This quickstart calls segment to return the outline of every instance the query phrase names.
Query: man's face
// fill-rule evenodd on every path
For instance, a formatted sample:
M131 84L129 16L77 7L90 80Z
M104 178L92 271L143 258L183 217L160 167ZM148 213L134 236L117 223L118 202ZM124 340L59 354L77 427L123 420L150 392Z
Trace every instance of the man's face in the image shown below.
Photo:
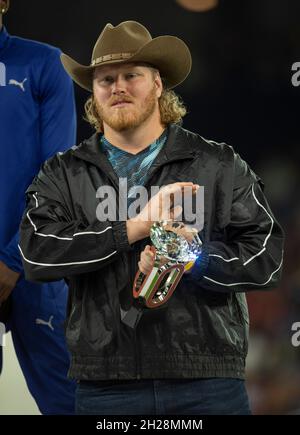
M8 11L9 7L9 0L0 0L0 14L2 14L2 11L6 11L3 13L6 13Z
M150 117L159 114L158 98L160 97L162 90L161 80L158 73L147 67L143 66L138 66L132 63L126 63L128 64L103 66L96 68L93 83L93 89L94 97L98 112L103 121L104 128L106 124L116 131L121 131L133 129L138 127Z

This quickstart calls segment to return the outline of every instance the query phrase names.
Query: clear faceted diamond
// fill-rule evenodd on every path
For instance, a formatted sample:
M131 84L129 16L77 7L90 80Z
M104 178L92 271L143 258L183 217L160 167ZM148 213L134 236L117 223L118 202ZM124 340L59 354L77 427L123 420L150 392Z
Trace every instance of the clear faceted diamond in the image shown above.
M196 229L189 227L182 222L160 221L153 224L150 230L150 238L157 251L158 255L177 262L183 262L194 261L201 252L201 246L202 244Z

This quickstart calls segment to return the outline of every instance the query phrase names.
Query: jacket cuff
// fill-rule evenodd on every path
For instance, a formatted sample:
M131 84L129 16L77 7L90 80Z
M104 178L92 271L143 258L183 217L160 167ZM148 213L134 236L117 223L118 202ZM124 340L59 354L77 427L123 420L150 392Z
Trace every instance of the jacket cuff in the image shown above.
M116 222L111 222L113 230L113 235L117 252L129 251L133 249L128 240L126 221L114 221Z
M209 264L209 253L203 248L201 253L199 257L197 258L193 267L192 268L191 273L187 275L189 278L198 282L202 279L208 268Z

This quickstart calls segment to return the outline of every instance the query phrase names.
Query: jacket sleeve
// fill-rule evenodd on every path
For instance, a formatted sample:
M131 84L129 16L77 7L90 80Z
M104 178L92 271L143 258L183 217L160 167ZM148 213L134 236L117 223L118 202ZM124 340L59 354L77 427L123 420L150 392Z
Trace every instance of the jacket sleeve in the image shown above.
M223 292L234 292L272 288L278 285L281 274L283 259L283 247L284 235L282 229L274 217L263 192L263 183L241 158L237 153L234 157L234 172L232 186L230 210L228 222L223 229L223 236L221 240L211 241L203 243L203 251L192 270L188 279L198 283L200 287L207 290Z
M123 251L131 250L127 236L126 222L101 222L96 219L89 225L78 220L74 220L61 192L52 177L43 168L32 184L27 190L27 208L23 216L20 228L20 241L19 248L22 258L26 279L33 281L42 282L57 280L73 275L95 271L105 266L116 259L118 254Z
M45 50L42 73L38 86L39 112L39 127L40 149L35 150L40 156L40 164L55 154L59 151L63 151L74 145L76 137L76 115L73 85L72 81L65 71L60 60L60 50L55 48ZM0 261L2 261L11 269L22 274L23 268L20 253L18 248L19 238L19 230L0 253Z

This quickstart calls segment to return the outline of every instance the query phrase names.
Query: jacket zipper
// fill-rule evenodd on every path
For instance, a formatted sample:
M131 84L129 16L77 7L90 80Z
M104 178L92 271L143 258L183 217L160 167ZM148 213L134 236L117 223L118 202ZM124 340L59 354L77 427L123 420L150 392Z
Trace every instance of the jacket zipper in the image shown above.
M140 368L139 348L138 343L137 331L138 325L134 330L134 346L135 350L136 368L136 379L141 379ZM133 283L135 276L135 269L138 262L138 256L140 255L139 248L139 244L137 244L134 248L134 254L131 263L131 282Z
M135 327L134 335L135 339L135 344L136 362L136 379L139 380L141 379L140 368L140 362L139 353L137 337L137 332Z

